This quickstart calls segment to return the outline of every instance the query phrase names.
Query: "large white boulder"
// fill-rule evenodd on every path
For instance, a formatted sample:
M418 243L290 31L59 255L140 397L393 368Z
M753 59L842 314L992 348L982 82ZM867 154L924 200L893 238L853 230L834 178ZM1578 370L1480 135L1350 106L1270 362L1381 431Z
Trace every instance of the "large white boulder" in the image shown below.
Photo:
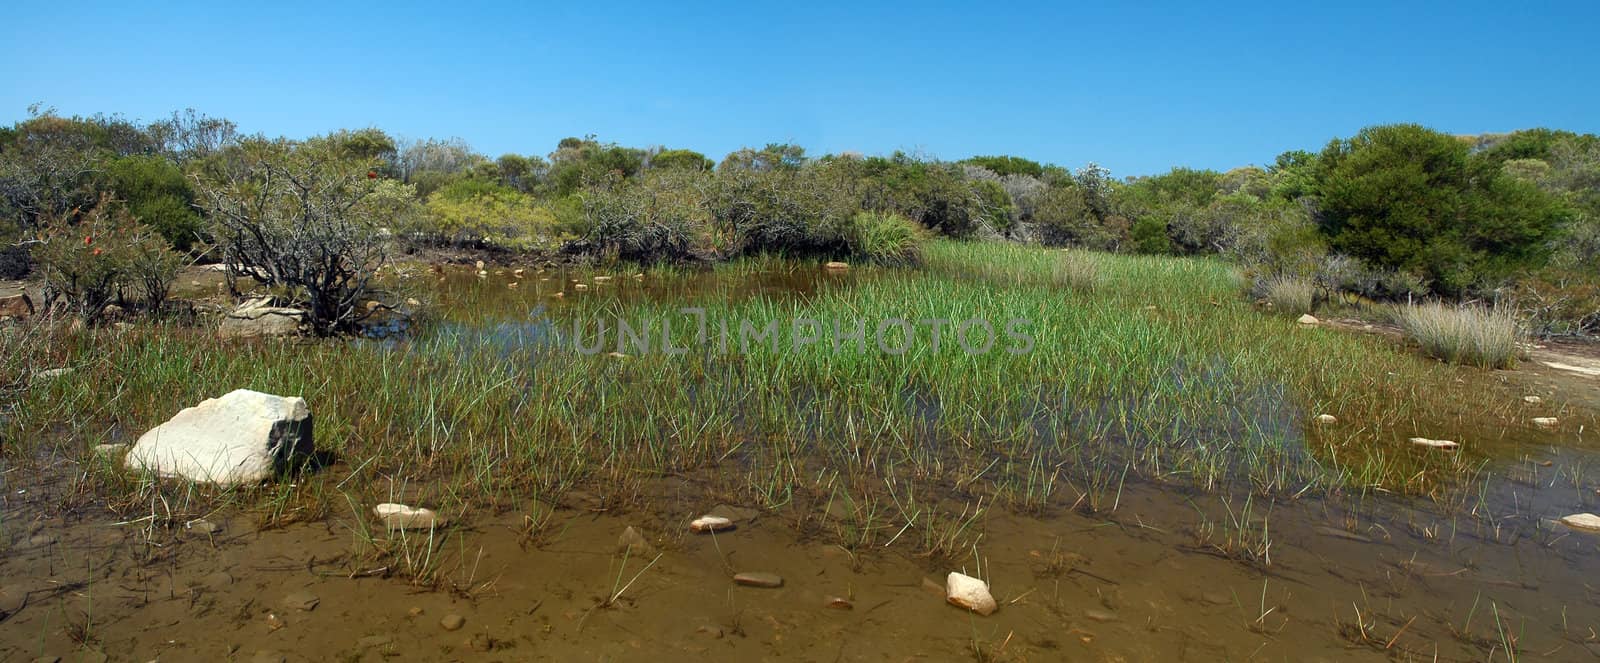
M224 485L256 483L269 478L296 456L308 456L314 451L312 421L308 406L302 398L280 396L240 389L182 410L173 418L142 435L126 456L125 463L130 468L151 471L163 476Z

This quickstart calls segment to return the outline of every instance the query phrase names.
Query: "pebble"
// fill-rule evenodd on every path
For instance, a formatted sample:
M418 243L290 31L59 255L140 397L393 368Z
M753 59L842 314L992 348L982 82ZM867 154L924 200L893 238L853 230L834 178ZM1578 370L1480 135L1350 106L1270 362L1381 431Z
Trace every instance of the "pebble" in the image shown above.
M702 533L723 531L733 529L735 524L730 519L722 517L705 515L691 522L690 527L693 532Z
M1559 520L1562 524L1574 529L1593 532L1600 532L1600 516L1588 513L1581 513L1565 516Z
M201 534L210 535L217 533L221 530L220 526L207 520L202 518L189 521L186 525L186 528Z
M305 611L312 611L319 605L320 599L313 594L303 591L288 594L280 603L284 608Z
M634 557L649 556L654 554L655 549L639 531L632 526L628 526L619 537L617 545L617 553L624 554Z
M420 616L424 614L424 609L420 607L411 607L407 612L408 617L414 618Z
M457 614L449 614L442 618L440 622L440 627L447 631L456 631L463 627L465 623L465 618Z
M1320 324L1320 320L1309 314L1304 314L1297 319L1297 323L1301 325L1312 326Z
M364 649L382 647L390 644L394 641L393 636L384 634L363 637L358 641L357 646Z
M842 271L847 270L851 267L848 263L836 261L826 262L824 266L825 269L831 271Z
M1414 437L1409 440L1411 444L1430 448L1441 449L1454 449L1459 447L1458 443L1448 440L1437 440L1420 437Z
M1544 429L1549 429L1557 427L1559 424L1559 420L1554 417L1536 417L1531 419L1531 422L1537 427Z
M1119 618L1115 613L1101 610L1088 610L1083 614L1087 619L1098 622L1110 622L1115 621Z
M1542 403L1541 397L1533 395L1523 397L1523 401L1528 404L1532 404L1536 405Z
M766 588L777 588L782 586L784 582L782 577L774 573L762 572L741 572L734 575L734 582L743 586Z
M426 529L445 526L446 520L430 509L410 507L404 504L392 503L383 503L375 506L373 512L388 529Z
M715 639L720 639L724 637L724 632L722 628L713 626L702 626L697 629L697 633Z
M760 511L756 509L725 504L719 504L708 512L706 515L716 517L724 518L733 522L738 523L751 521L760 515Z
M202 583L208 586L224 586L233 584L234 578L228 573L224 571L219 571L207 575L202 578Z
M980 579L957 572L951 572L946 579L946 598L949 603L986 617L994 612L998 607L990 591L988 584Z
M854 606L853 602L843 597L835 597L827 597L824 605L828 608L843 610L852 610Z
M1328 414L1320 414L1315 417L1315 421L1319 424L1330 425L1337 423L1337 419L1334 415Z

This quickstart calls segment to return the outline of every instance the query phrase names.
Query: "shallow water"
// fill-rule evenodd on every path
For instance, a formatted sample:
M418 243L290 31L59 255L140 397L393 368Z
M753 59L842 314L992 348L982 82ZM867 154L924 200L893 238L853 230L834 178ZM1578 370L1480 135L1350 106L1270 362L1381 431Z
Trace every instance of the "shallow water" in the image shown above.
M6 471L0 507L0 656L9 661L101 651L113 660L330 660L1385 660L1584 660L1600 656L1600 535L1571 531L1551 519L1597 508L1600 460L1587 429L1572 423L1555 430L1467 425L1474 413L1441 408L1417 426L1450 431L1484 467L1480 487L1412 498L1356 487L1296 499L1252 496L1231 484L1214 493L1119 478L1096 513L1059 499L1031 514L988 508L972 524L977 544L947 559L913 556L889 545L899 533L849 531L865 506L796 502L713 536L688 533L687 522L722 503L741 466L733 454L728 466L644 480L630 505L578 489L533 510L551 519L530 536L526 503L472 512L456 527L404 537L398 544L425 549L437 582L408 583L413 567L369 564L361 543L372 526L360 507L342 505L326 518L263 530L249 509L208 515L221 530L151 528L157 519L118 518L100 509L59 517L47 508L72 490L67 462L39 475ZM426 284L435 317L387 342L398 353L416 344L447 342L486 346L516 361L541 355L566 312L644 301L663 305L734 298L802 301L823 289L868 284L875 274L803 271L595 281L575 271L476 274L458 269ZM1202 446L1246 434L1284 439L1295 463L1316 463L1307 449L1326 433L1306 426L1281 385L1233 395L1236 417L1147 436L1132 427L1112 439L1124 445ZM1035 402L1019 403L1009 415L1032 430L1048 463L1061 431L1086 426L1123 403L1062 403L1057 389L1040 384ZM931 385L907 382L900 395L922 429L909 434L932 455L951 442L943 423L959 408ZM1002 607L982 618L945 604L939 585L952 569L987 578ZM1188 389L1226 380L1227 364L1215 362L1173 365L1169 378ZM617 538L627 526L639 528L662 556L619 555ZM785 579L777 590L737 586L730 577L740 571L773 572ZM815 412L828 395L822 388L791 394L797 412ZM285 598L306 591L319 599L310 611L285 605ZM951 513L974 508L961 494L934 500ZM1574 405L1529 406L1527 417L1557 410L1578 422ZM451 613L466 618L461 630L445 630L438 621ZM1492 389L1503 374L1462 371ZM871 537L871 543L848 549L836 540ZM326 479L340 479L352 469L334 467Z

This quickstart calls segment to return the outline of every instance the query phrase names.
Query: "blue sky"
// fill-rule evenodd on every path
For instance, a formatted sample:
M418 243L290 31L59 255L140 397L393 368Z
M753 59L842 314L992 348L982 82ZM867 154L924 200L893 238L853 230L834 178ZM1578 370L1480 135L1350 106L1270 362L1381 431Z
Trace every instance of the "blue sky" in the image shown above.
M739 146L796 141L814 154L851 150L871 154L905 150L948 159L1001 152L1076 167L1094 160L1120 175L1150 174L1178 166L1218 168L1267 163L1286 148L1319 149L1327 140L1375 123L1413 121L1454 133L1497 132L1540 125L1600 133L1600 2L1321 3L1310 9L1279 1L1212 8L1205 3L754 3L341 3L75 3L10 3L0 28L0 123L24 118L28 104L41 101L65 114L118 113L151 120L188 107L232 119L247 131L301 137L338 128L378 127L400 137L461 137L484 153L548 153L562 136L587 134L633 146L693 147L717 158Z

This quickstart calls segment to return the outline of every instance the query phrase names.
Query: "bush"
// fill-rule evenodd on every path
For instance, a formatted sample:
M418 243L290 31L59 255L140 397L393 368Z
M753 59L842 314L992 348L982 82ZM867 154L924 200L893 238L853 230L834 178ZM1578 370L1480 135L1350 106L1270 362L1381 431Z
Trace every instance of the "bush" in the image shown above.
M75 222L64 215L48 214L41 217L41 236L32 253L43 275L47 308L58 299L64 301L74 314L86 323L96 323L131 273L135 222L126 210L104 199Z
M106 167L106 184L137 219L157 230L170 245L182 250L189 250L192 244L198 240L202 229L202 220L194 208L194 195L190 183L177 166L161 157L135 156L110 161Z
M0 279L13 280L23 279L29 275L33 267L33 261L27 246L17 245L15 246L0 246Z
M1260 295L1265 298L1275 311L1296 316L1309 313L1313 310L1316 296L1316 287L1312 282L1291 275L1279 274L1265 278L1259 285Z
M911 221L897 214L860 211L852 217L851 230L848 242L852 253L881 263L915 263L920 257L923 231Z
M1520 336L1517 321L1509 308L1485 308L1477 306L1447 306L1436 302L1422 305L1408 305L1398 309L1396 318L1408 336L1419 344L1426 354L1449 362L1487 368L1512 368L1517 358Z
M531 196L506 187L468 180L447 186L429 196L421 226L425 234L432 234L454 243L486 243L512 249L554 249L570 237L559 231L556 216L549 207L541 204Z

